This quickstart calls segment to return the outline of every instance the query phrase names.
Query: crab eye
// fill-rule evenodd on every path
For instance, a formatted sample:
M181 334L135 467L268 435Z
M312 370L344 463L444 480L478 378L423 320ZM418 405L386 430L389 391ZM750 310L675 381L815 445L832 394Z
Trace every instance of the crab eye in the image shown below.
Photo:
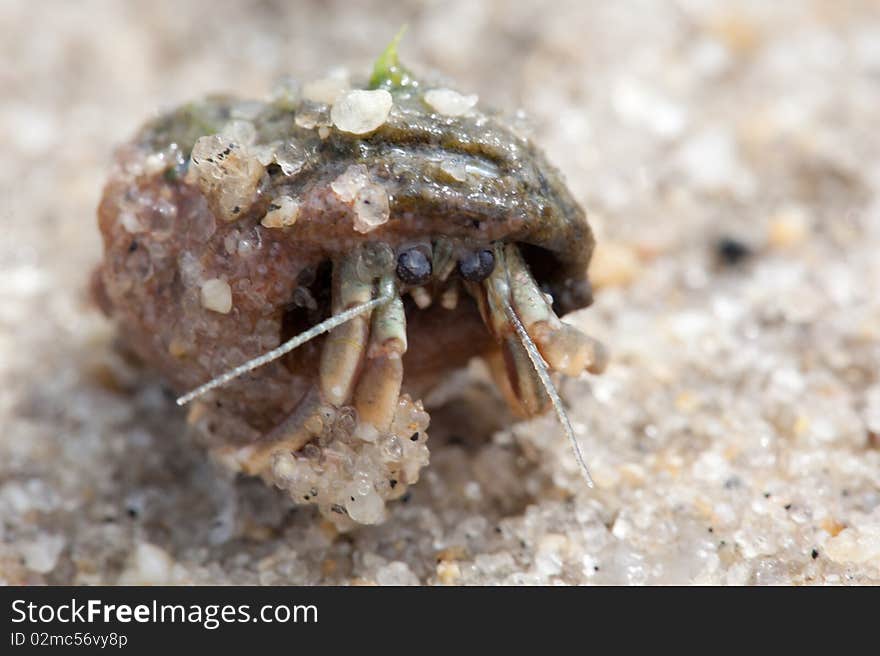
M398 256L396 271L398 278L405 283L415 285L420 285L425 283L431 278L432 272L432 265L430 260L419 248L412 248L402 252Z
M472 282L480 282L486 279L493 271L495 264L495 259L491 250L483 249L484 250L474 251L465 255L459 260L458 267L461 277L465 280Z

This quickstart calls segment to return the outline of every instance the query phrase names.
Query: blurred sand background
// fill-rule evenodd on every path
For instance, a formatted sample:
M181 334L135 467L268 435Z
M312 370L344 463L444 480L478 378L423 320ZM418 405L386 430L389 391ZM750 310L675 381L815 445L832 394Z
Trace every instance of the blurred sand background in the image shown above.
M0 6L0 564L0 580L9 583L444 583L872 583L880 580L880 10L875 2L552 1L358 2L329 1L37 2L6 0ZM561 387L598 486L588 491L552 416L502 429L488 422L457 423L454 404L431 432L432 462L406 502L395 505L389 522L342 536L259 481L231 478L213 466L187 435L182 417L160 385L129 368L112 349L113 329L88 302L86 281L101 252L94 212L114 147L157 110L215 90L263 97L281 74L311 79L338 65L362 74L403 22L410 24L401 55L411 69L438 71L491 105L528 112L536 138L564 173L597 232L596 304L569 319L608 343L615 358L606 375L567 382Z

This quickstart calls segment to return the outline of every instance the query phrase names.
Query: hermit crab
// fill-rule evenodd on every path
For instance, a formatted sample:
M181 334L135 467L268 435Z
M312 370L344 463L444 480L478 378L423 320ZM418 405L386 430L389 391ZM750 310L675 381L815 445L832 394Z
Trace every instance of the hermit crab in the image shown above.
M121 342L163 377L190 407L188 420L216 458L235 470L259 476L287 491L297 503L313 504L339 525L381 522L387 500L402 496L428 462L427 429L429 418L418 398L446 374L482 356L514 413L525 418L555 408L586 472L550 372L572 376L602 370L606 358L600 344L557 317L592 302L586 272L594 242L584 214L544 155L501 115L478 107L477 98L417 78L399 64L393 43L364 84L354 85L340 72L302 86L285 81L267 101L245 101L223 96L187 104L150 121L119 151L97 213L106 253L94 277L94 293L104 312L118 323Z

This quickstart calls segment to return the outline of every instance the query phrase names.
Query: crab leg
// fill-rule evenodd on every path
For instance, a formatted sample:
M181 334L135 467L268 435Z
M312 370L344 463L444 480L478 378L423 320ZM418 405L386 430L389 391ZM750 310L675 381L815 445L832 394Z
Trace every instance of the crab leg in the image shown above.
M527 415L532 416L543 413L549 406L550 400L528 356L527 352L517 337L510 335L504 339L502 346L502 354L508 371L516 374L510 377L510 382Z
M237 455L241 467L246 473L254 475L261 473L267 468L274 454L281 452L297 452L313 439L321 434L324 427L321 419L330 410L321 402L319 392L313 387L300 402L294 412L256 443L242 448Z
M449 310L455 310L459 301L459 288L457 282L453 281L442 291L440 299L440 303L443 308Z
M505 312L505 307L509 305L511 292L503 260L499 260L498 265L483 285L483 293L477 298L484 316L500 343L502 368L497 368L497 373L506 372L507 382L519 404L516 409L522 411L527 416L539 414L546 408L549 400L522 344L517 338Z
M403 303L399 296L394 296L393 300L376 310L373 314L366 360L355 391L354 403L360 420L369 424L380 432L389 429L398 404L403 376L402 356L407 351L406 320ZM392 294L395 289L395 278L389 275L382 278L379 285L381 295Z
M502 349L499 347L492 349L484 355L484 359L489 369L490 374L492 378L514 416L525 419L529 418L530 414L526 409L517 394L511 381L511 377L508 372L508 367Z
M526 330L552 369L569 376L577 376L585 370L591 373L602 373L607 363L607 354L603 345L572 326L564 323L556 316L546 298L541 291L515 245L507 245L504 250L505 260L509 278L511 301Z
M498 250L499 260L492 274L482 283L465 281L464 286L476 301L484 322L499 343L497 349L487 354L486 359L496 384L505 397L512 411L519 416L528 417L539 413L545 405L545 398L541 398L538 388L540 383L523 350L521 345L516 342L512 327L506 316L504 308L510 304L509 298L510 294L506 269L503 264L503 252Z
M364 358L369 331L370 313L364 313L335 328L329 333L323 346L319 368L319 385L323 398L332 405L341 406L351 398L355 383ZM358 275L358 254L345 258L335 264L333 274L332 314L336 314L368 301L372 298L374 289L372 282L362 280Z
M544 299L514 247L495 247L496 267L482 286L483 295L478 298L482 314L497 337L501 338L504 363L512 391L524 410L529 414L538 414L551 403L568 438L588 485L592 487L593 483L586 463L561 399L554 385L545 359L524 324L525 319L536 324L535 316L541 317L540 321L561 323ZM512 262L508 262L507 254L512 254ZM529 364L531 372L524 371Z

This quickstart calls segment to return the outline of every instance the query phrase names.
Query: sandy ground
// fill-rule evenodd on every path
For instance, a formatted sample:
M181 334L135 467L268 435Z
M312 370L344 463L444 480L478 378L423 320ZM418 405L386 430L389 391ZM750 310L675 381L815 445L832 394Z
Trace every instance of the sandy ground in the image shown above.
M873 2L498 2L62 2L5 1L0 9L0 456L0 579L9 583L709 583L872 583L880 580L880 135L880 13ZM552 416L506 428L492 424L494 401L475 381L465 400L435 414L430 468L386 524L341 535L257 480L232 479L208 460L186 433L183 418L161 386L128 367L113 350L113 327L90 305L84 288L101 251L94 212L114 146L160 108L215 90L263 97L280 74L310 78L340 64L361 73L403 22L411 26L401 51L411 68L438 70L489 104L527 111L537 139L564 173L598 233L596 305L569 318L610 345L615 359L604 376L566 382L562 389L598 486L588 491Z

